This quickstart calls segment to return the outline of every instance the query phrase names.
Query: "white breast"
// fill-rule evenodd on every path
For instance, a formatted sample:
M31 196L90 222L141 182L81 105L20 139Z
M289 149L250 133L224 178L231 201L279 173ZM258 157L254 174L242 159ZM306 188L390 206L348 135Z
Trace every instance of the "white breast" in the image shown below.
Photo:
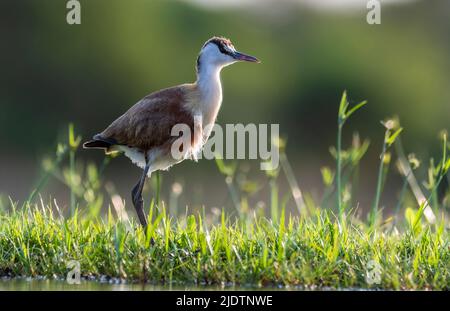
M199 74L199 77L197 83L199 91L199 103L197 106L198 111L193 112L202 115L203 128L207 125L214 124L222 102L222 88L220 78L220 68L216 67L209 67L205 66Z

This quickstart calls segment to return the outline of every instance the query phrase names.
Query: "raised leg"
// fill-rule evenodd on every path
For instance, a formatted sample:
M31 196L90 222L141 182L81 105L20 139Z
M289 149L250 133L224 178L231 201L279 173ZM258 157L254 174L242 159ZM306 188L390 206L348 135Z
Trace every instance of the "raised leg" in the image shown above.
M142 175L139 181L133 188L131 193L132 197L133 204L135 208L140 222L143 227L146 228L147 226L147 218L145 212L144 213L143 202L142 193L145 182L149 169L150 165L147 156L145 156L146 164Z

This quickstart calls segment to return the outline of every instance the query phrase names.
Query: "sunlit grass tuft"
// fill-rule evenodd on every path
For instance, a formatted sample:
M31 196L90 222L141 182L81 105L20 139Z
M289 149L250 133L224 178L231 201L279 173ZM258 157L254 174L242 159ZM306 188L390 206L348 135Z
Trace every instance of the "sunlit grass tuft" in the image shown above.
M276 223L265 218L255 218L250 225L243 226L237 222L231 222L222 212L220 224L207 225L201 215L190 215L185 219L173 219L163 211L154 218L146 233L135 222L128 226L111 216L105 221L98 219L85 219L76 212L71 218L65 219L54 213L51 207L29 206L24 209L2 214L0 218L0 274L11 276L30 276L65 277L69 260L80 261L82 275L86 277L100 277L104 275L135 281L166 283L180 282L196 284L221 284L286 285L407 289L449 289L450 272L448 268L450 257L448 238L444 223L437 224L436 229L424 228L419 232L412 230L402 234L370 233L363 228L356 226L339 227L337 220L327 212L319 212L311 218L285 217L282 210L280 220ZM370 285L366 282L367 264L371 259L381 264L382 270L380 284ZM152 237L155 242L154 246L149 242Z

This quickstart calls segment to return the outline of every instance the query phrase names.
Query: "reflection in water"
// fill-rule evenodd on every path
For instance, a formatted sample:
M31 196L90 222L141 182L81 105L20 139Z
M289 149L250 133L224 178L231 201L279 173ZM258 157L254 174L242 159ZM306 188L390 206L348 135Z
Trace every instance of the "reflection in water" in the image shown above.
M223 287L216 285L217 286L173 285L157 285L137 283L133 284L129 283L123 284L111 284L107 282L87 281L82 279L81 284L70 284L63 280L43 280L27 278L16 278L12 279L0 279L0 291L67 291L75 291L79 290L86 291L137 291L168 290L184 290L188 291L211 290L257 290L262 288L249 287L241 286L237 287L233 286ZM270 288L270 290L275 289L279 289L277 288ZM263 288L267 290L269 288Z
M0 278L0 291L90 291L158 291L167 290L190 291L226 291L230 290L249 291L267 290L272 291L332 291L370 291L378 289L356 288L338 288L311 286L289 286L291 287L275 286L257 287L248 285L238 286L231 286L209 285L205 286L191 285L161 285L137 283L125 283L123 284L82 280L80 285L70 284L64 280L50 280L27 278Z

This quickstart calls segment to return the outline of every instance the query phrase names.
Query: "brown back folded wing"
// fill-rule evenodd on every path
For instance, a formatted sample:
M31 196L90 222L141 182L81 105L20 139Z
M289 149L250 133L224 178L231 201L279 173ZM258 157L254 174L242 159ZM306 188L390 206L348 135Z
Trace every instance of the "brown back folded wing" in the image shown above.
M171 135L171 131L174 125L182 123L188 125L193 133L194 124L193 117L189 111L184 106L187 90L187 86L177 86L159 91L146 96L132 107L125 113L117 119L101 133L98 135L104 139L112 139L116 141L118 145L123 145L136 148L145 151L174 141L176 137Z

